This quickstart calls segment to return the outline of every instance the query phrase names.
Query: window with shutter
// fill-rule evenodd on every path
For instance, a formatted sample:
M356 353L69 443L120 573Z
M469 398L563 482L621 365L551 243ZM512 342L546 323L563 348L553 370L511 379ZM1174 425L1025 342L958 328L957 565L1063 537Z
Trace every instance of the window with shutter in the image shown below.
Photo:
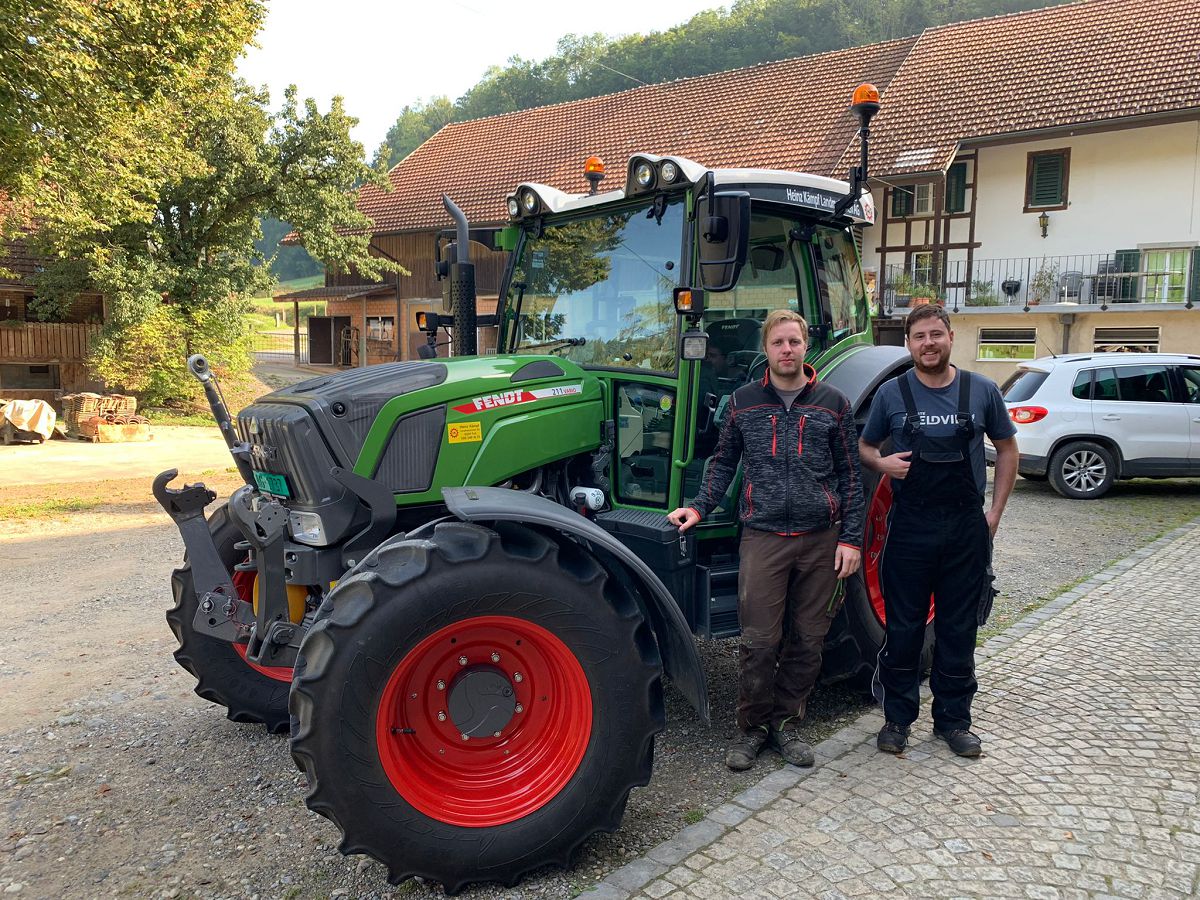
M911 215L913 210L913 198L914 188L910 187L893 187L891 190L891 218L902 218Z
M967 167L965 162L959 162L950 166L946 176L946 187L945 208L946 212L953 213L963 212L966 208L965 195L967 175Z
M1066 208L1070 153L1069 148L1051 151L1032 153L1028 155L1025 211L1061 208Z

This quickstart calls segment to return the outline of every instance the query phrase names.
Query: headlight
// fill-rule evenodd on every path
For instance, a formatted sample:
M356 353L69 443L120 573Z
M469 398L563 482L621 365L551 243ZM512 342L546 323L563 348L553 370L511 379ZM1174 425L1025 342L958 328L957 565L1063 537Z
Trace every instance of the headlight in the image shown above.
M322 520L318 514L310 512L289 511L289 525L292 537L297 542L312 546L323 546L327 543Z
M679 168L673 161L665 161L661 168L661 173L663 181L669 184L675 182L679 175Z
M517 198L514 196L507 199L507 211L510 218L517 218L520 214L521 208Z
M532 190L525 190L521 196L521 203L522 207L527 214L533 213L537 210L539 201L537 196Z
M641 162L635 169L635 180L639 187L644 188L648 188L653 184L654 176L654 170L650 163L646 162Z

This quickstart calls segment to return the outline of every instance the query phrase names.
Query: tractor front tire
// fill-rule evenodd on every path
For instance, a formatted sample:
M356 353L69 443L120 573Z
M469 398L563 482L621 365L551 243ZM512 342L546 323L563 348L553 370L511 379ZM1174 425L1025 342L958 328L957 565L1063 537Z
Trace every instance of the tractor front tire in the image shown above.
M166 614L167 621L179 644L174 656L178 663L198 680L194 691L202 698L226 708L229 720L244 723L263 723L271 733L285 732L289 727L288 697L292 670L256 667L247 662L234 644L195 632L193 623L200 603L194 588L190 563L186 562L173 572L171 581L175 604ZM246 553L235 550L234 544L243 538L229 517L226 506L221 505L208 520L214 543L223 562L232 574L235 563ZM246 580L234 578L235 585Z
M490 527L447 521L422 540L397 535L377 548L331 593L301 649L291 696L294 759L308 779L307 804L342 830L341 852L368 854L386 865L394 885L413 875L440 882L450 894L481 880L513 885L528 871L547 865L565 867L589 835L618 828L630 790L650 780L655 735L665 727L659 651L639 606L588 552L569 539L506 522Z

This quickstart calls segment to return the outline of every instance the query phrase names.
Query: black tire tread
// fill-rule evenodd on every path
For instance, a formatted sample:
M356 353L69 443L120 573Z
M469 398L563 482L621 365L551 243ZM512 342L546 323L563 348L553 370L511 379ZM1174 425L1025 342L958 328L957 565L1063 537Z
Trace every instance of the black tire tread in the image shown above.
M648 783L652 774L654 738L666 725L661 678L661 663L656 641L635 600L619 590L595 558L563 536L509 523L498 523L493 529L455 521L438 524L431 535L412 540L402 535L389 539L368 555L332 595L327 614L312 626L300 651L291 696L294 725L291 748L293 759L308 781L307 807L332 821L342 833L340 852L368 854L388 867L390 884L398 884L414 875L442 883L446 892L453 895L473 881L495 881L511 887L530 871L548 865L566 869L579 846L597 832L613 832L619 827L631 789ZM502 870L494 867L483 873L455 871L451 859L408 859L374 833L364 833L351 809L343 809L336 789L319 774L313 743L316 739L315 714L323 682L327 680L341 640L382 600L380 588L397 589L441 568L484 559L490 555L516 566L556 566L580 585L580 599L609 603L628 627L638 656L638 682L646 697L650 722L626 783L584 828L550 857L526 855ZM381 791L392 791L390 785L380 784ZM337 693L344 701L349 691Z

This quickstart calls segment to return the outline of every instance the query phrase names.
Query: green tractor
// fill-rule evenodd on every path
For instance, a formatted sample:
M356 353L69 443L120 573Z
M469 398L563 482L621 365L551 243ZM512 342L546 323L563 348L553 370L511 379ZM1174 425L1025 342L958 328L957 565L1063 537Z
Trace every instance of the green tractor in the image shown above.
M862 162L848 183L785 171L707 168L683 157L635 154L618 189L577 194L524 183L507 199L511 223L500 235L510 260L493 324L476 315L467 223L455 206L459 239L444 261L446 312L420 316L430 339L423 358L318 377L266 395L231 420L203 357L190 359L246 484L206 518L214 494L200 484L171 489L175 471L161 473L153 490L182 533L188 559L172 578L175 605L168 613L180 664L197 678L197 694L227 709L229 718L291 733L291 753L308 780L307 804L342 829L342 852L369 854L387 865L393 883L418 874L455 891L472 881L513 882L546 863L565 867L586 837L618 828L630 790L650 780L655 737L664 727L663 675L708 719L708 690L694 639L737 635L738 483L703 524L681 536L664 515L696 492L732 390L764 372L759 323L772 308L798 308L811 324L810 364L847 394L861 417L877 385L907 365L902 348L874 346L853 228L875 218L865 183L867 127L876 103L860 103ZM869 678L884 630L878 566L890 501L888 485L867 483L869 510L863 573L850 581L826 647L825 680ZM476 325L497 325L498 353L475 356ZM437 358L437 334L450 329L454 355Z

